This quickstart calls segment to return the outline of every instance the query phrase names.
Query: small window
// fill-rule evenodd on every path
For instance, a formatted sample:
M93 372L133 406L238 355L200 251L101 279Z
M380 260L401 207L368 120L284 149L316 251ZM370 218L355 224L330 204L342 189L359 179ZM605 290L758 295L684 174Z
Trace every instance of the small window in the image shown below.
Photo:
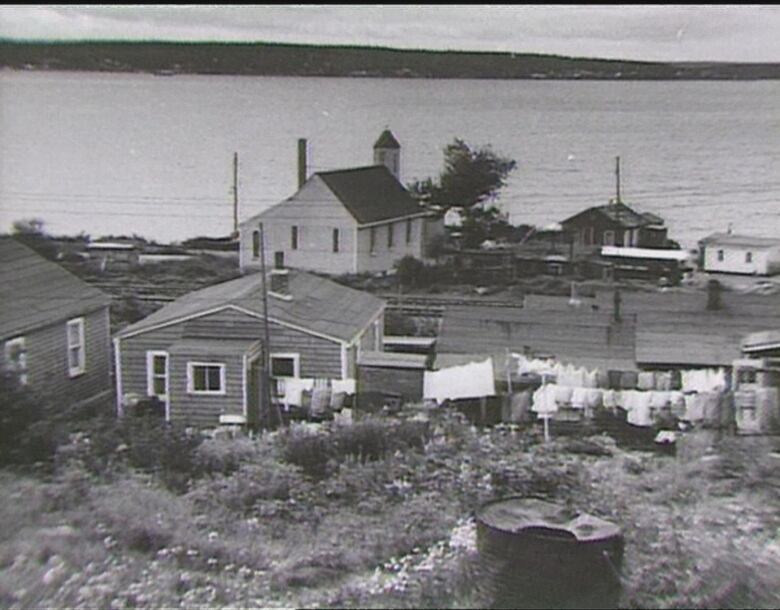
M18 337L6 341L4 346L5 364L6 371L17 376L18 380L21 385L26 385L28 381L27 372L27 361L25 339L24 337Z
M187 368L188 392L194 394L225 394L225 365L221 363L206 363L188 362Z
M375 252L376 240L376 227L370 227L369 233L370 239L370 253L374 253Z
M85 372L85 351L84 328L84 318L77 318L67 322L66 327L67 353L67 359L68 373L70 377L75 377Z
M407 219L406 224L406 244L410 244L412 240L412 219Z
M724 249L723 251L722 249L717 251L717 260L719 261L723 261L724 259Z
M752 369L741 369L739 373L739 382L742 383L751 384L756 383L757 376L756 375L756 370Z
M745 262L748 263L752 263L753 261L753 259L752 252L747 252L745 256Z
M299 354L272 354L270 358L271 377L294 378L299 377Z
M615 242L615 234L613 230L608 230L603 232L603 245L613 246Z
M161 351L147 351L147 396L155 396L163 400L167 399L168 391L168 356L167 352Z
M260 234L259 230L255 230L252 234L252 254L253 258L258 258L260 255Z
M340 249L339 237L339 229L335 228L337 229L333 229L332 238L332 249L334 253L338 253Z
M299 231L298 226L293 225L291 228L291 247L294 251L298 249L298 243Z
M394 227L392 223L387 225L388 230L387 235L387 246L388 248L392 248L394 244Z

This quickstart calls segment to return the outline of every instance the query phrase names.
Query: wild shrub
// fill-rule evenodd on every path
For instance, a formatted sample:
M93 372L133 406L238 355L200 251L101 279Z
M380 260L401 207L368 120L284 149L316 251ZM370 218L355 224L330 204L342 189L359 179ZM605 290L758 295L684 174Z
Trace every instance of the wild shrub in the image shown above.
M19 383L15 375L3 374L0 377L0 465L17 464L28 464L51 461L57 448L67 437L65 422L52 403Z

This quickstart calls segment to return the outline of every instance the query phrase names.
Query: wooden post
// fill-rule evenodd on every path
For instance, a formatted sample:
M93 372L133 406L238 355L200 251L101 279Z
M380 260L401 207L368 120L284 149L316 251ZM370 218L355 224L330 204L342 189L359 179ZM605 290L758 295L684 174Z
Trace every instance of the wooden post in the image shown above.
M263 359L263 377L262 381L263 389L263 400L262 411L260 419L262 426L269 428L271 427L271 411L272 405L270 381L270 333L268 319L268 306L265 253L264 230L263 223L259 223L260 249L262 284L263 316L264 336ZM281 414L279 414L278 421L281 422Z
M487 412L487 400L485 396L480 399L480 422L482 426L486 426Z
M620 158L618 155L616 158L616 202L617 204L621 203L620 184Z
M233 167L233 185L232 189L233 193L233 236L235 239L238 235L238 156L237 152L234 152Z

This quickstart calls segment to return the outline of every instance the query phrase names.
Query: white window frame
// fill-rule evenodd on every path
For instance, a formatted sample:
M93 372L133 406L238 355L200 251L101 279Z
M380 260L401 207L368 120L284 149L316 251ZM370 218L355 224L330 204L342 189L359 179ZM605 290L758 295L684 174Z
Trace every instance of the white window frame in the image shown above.
M167 402L170 390L170 360L169 353L164 350L149 350L146 352L147 364L147 396L151 397L155 397ZM155 378L161 376L154 373L154 357L165 357L165 370L163 374L165 382L165 392L161 395L156 393L154 389L154 382Z
M284 352L271 352L269 359L269 372L273 378L282 378L280 379L300 378L300 353ZM293 369L294 373L292 377L288 376L273 376L273 359L293 359Z
M7 371L17 375L20 385L27 385L28 381L27 355L25 336L19 336L5 341L4 347L5 367ZM21 357L18 361L14 361L11 356L12 351L16 346L21 348L18 352Z
M85 322L83 317L77 317L66 322L66 361L69 377L73 378L84 374L86 370L86 356L85 333ZM71 343L71 330L72 326L78 328L78 342L74 344ZM71 366L71 351L78 348L78 364L75 366Z
M226 386L226 366L224 362L188 361L187 364L187 390L188 394L197 395L215 396L220 395L226 395L227 391ZM220 371L220 388L217 390L196 390L194 386L194 379L195 381L194 370L197 367L218 367Z

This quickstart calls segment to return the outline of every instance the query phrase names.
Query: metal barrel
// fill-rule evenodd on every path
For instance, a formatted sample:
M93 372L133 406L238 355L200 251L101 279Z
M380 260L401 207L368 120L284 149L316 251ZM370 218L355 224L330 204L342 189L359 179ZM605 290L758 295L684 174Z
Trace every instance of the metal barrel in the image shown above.
M619 529L614 525L591 516L570 514L560 506L537 498L512 497L491 502L482 506L476 515L480 586L489 606L495 608L617 608L621 591L620 573L623 556L623 539Z

